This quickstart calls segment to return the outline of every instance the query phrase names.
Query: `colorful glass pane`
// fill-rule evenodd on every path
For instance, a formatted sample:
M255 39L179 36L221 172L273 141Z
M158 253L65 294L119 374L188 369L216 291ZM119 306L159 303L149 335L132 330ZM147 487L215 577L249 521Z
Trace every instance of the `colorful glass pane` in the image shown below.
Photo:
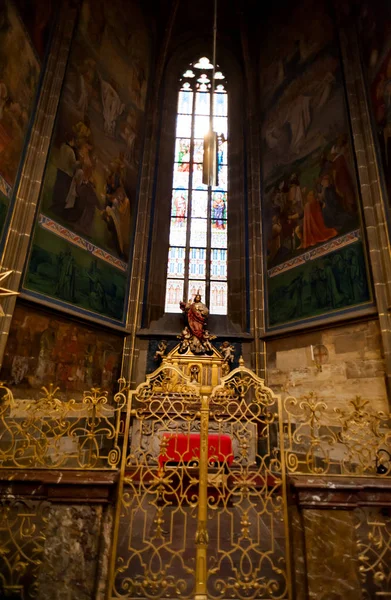
M165 308L165 312L172 312L177 313L182 312L178 304L183 300L184 288L184 281L176 279L167 279L166 294Z
M191 115L193 108L193 91L180 91L178 97L178 114L184 114Z
M227 251L224 249L212 249L211 266L211 278L218 280L227 280Z
M219 134L224 134L225 138L227 138L228 133L228 129L227 118L225 117L214 116L213 119L213 130L215 131Z
M192 209L191 211L192 217L206 218L207 214L208 196L207 191L193 190L192 195Z
M214 314L227 315L227 282L211 281L210 288L210 312Z
M175 161L179 163L189 162L190 158L190 139L184 138L177 138L175 148Z
M203 139L199 140L200 139L196 139L195 141L194 139L194 152L193 159L195 163L202 163L203 161L204 142Z
M217 116L222 116L226 117L228 108L227 109L228 101L228 97L226 93L215 93L214 95L214 99L213 114Z
M173 188L179 188L188 189L189 183L189 163L175 163L174 166L173 184Z
M180 137L182 138L191 136L191 128L192 116L190 115L185 115L179 114L178 113L177 118L176 137Z
M165 311L179 313L179 303L183 298L185 286L189 285L188 296L193 299L198 292L209 303L211 312L217 314L227 314L227 165L227 122L228 96L224 88L224 76L217 68L215 73L216 85L213 100L213 128L218 134L218 186L212 188L211 193L202 182L203 168L204 135L209 129L210 97L212 66L208 59L204 57L192 65L194 70L189 69L184 75L178 97L175 152L175 159L171 205L170 246L168 260ZM210 284L211 298L205 298L207 271L210 265ZM189 201L191 205L191 219L189 223ZM188 252L188 264L185 260ZM208 221L208 210L211 221Z
M212 204L211 209L212 223L216 229L225 229L225 222L227 215L227 194L222 191L217 191L212 193Z
M228 161L227 150L228 152L227 144L227 140L223 137L219 137L218 140L218 163L219 167L222 165L226 165Z
M206 132L207 133L209 129L209 117L207 116L195 116L194 123L194 133L195 137L199 138L203 138Z
M227 248L227 225L226 221L217 223L217 220L212 220L211 235L211 244L212 248Z
M190 246L206 247L207 231L207 219L193 218L191 222Z
M169 249L169 255L167 271L167 276L171 278L182 278L183 280L184 274L185 252L185 248L177 248L173 247Z
M206 275L206 249L200 248L190 248L189 257L189 279L193 279L197 278L201 279L205 279Z
M203 190L207 190L207 186L202 183L203 173L202 164L194 164L193 166L193 170L192 187L198 189Z
M187 219L185 218L178 222L176 218L171 218L170 237L170 241L169 239L170 246L186 246L186 233Z
M196 97L195 114L198 115L209 115L210 113L210 94L207 92L198 92L196 93Z
M188 197L188 191L183 189L174 189L173 192L172 199L171 216L176 218L176 223L179 223L184 220L187 215Z
M227 190L227 181L228 173L227 166L219 165L218 166L218 186L212 188L212 190L214 190L218 191L219 189L223 190Z
M189 299L194 300L194 297L198 294L202 295L201 296L202 301L205 301L205 291L206 287L205 280L204 281L200 280L190 280L189 283Z

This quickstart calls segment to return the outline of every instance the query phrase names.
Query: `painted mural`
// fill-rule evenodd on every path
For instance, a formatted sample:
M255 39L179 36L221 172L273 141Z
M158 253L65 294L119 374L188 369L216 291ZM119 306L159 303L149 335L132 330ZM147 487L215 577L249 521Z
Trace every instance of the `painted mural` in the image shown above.
M264 76L274 69L280 76L266 87L262 133L263 206L262 219L265 244L266 287L269 328L280 327L362 305L371 301L361 240L361 223L355 170L351 149L338 47L333 39L333 31L330 19L321 3L307 0L300 8L299 18L303 10L316 12L318 19L314 28L308 29L309 20L293 17L296 28L290 26L284 54L276 55L269 65L266 60ZM361 280L353 287L342 281L340 270L351 268ZM323 286L323 300L318 299ZM278 35L283 36L285 30L280 30Z
M38 84L40 73L40 64L28 35L13 3L7 0L1 0L0 5L0 231L2 230L16 180Z
M76 35L73 42L59 106L56 125L41 194L40 209L29 269L24 283L27 289L122 321L125 301L124 283L130 256L132 231L135 218L137 187L150 54L150 40L141 9L141 3L116 0L112 2L84 0ZM75 277L73 294L63 294L56 278L60 276L49 269L48 264L54 264L65 251L74 258L79 276ZM92 284L88 274L97 257L100 258L101 283L107 298L95 302L88 291ZM50 273L47 280L39 274L39 270Z
M10 385L16 398L39 398L41 387L52 383L60 388L60 395L64 400L71 398L80 399L83 391L95 386L113 393L117 391L116 383L120 374L123 340L121 336L87 327L42 311L18 305L15 310L9 335L1 373L2 380Z
M109 319L121 321L124 317L127 275L125 270L111 267L106 261L99 258L91 252L87 252L46 230L39 226L35 232L30 258L29 269L25 278L24 287L28 290L34 291L75 307L87 310L97 317L108 317Z
M384 173L384 180L388 197L389 204L391 208L391 4L385 0L380 0L376 2L362 2L359 22L360 40L364 67L367 74L373 121Z
M55 13L55 0L12 0L16 6L25 27L28 33L33 46L40 60L43 60L50 36L52 23Z

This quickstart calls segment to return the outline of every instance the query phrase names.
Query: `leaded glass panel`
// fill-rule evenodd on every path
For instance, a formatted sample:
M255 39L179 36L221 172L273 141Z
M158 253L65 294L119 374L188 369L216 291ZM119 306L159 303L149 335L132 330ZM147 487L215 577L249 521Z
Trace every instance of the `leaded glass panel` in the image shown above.
M206 191L193 190L192 197L192 217L207 218L208 196L208 192Z
M191 141L187 138L177 138L175 148L175 161L179 163L188 162L190 161L190 145Z
M217 191L212 193L212 208L211 213L212 219L212 223L216 229L225 229L226 220L227 214L227 194L222 191Z
M195 116L194 121L194 133L195 137L202 138L203 138L206 133L208 132L209 126L209 117L207 116Z
M226 166L222 166L218 165L218 186L212 188L213 191L217 191L226 190L227 188L227 175L228 175Z
M169 239L170 246L186 246L187 218L178 221L176 217L171 219L170 236L170 241Z
M184 115L178 114L177 118L176 137L190 137L191 135L191 127L192 119L191 115Z
M203 161L203 150L204 144L203 139L195 139L194 142L194 158L193 156L194 163L202 163Z
M227 282L223 282L211 281L210 288L210 302L209 309L212 314L220 314L222 315L227 314Z
M224 136L219 136L218 141L218 164L219 166L227 164L227 141Z
M207 191L207 186L202 183L202 175L203 177L202 165L198 165L194 164L193 175L192 185L193 189L198 189Z
M228 127L227 119L226 117L222 117L216 116L214 117L213 118L213 127L216 132L221 135L222 133L226 138L227 136L227 125Z
M189 185L189 163L174 163L173 187L176 188L188 189Z
M165 312L180 312L179 303L183 300L184 294L184 280L174 279L167 279L166 293Z
M227 314L227 198L228 182L227 123L228 97L225 87L225 77L217 67L214 76L215 91L213 98L213 128L218 134L217 162L218 172L218 187L209 187L203 184L204 135L210 128L210 97L213 73L213 67L208 58L204 57L191 64L184 73L178 97L178 107L176 129L175 160L173 174L171 209L170 244L167 271L167 281L165 311L170 312L180 312L179 303L182 299L193 298L199 292L213 314Z
M218 223L212 219L211 238L211 246L214 248L227 248L227 228L226 230L227 225L226 221Z
M181 248L171 247L169 251L169 256L167 272L167 276L171 278L184 278L185 260L185 248Z
M188 190L182 189L173 189L172 201L171 216L176 218L176 223L179 223L183 221L187 215L188 197Z
M199 218L192 218L191 222L190 245L193 246L206 247L207 243L207 220Z
M227 107L228 103L227 100L228 98L226 93L215 93L214 98L214 103L213 112L215 116L222 116L226 117L227 115Z
M195 115L205 115L209 116L210 112L210 94L207 92L198 92L197 91L196 96Z
M203 299L205 298L206 285L205 280L190 280L189 283L189 300L190 298L193 300L195 295L199 292Z
M184 114L191 115L193 108L193 91L180 91L178 97L178 114Z
M206 249L202 248L190 248L189 257L189 278L192 279L197 278L201 279L205 279L206 275Z

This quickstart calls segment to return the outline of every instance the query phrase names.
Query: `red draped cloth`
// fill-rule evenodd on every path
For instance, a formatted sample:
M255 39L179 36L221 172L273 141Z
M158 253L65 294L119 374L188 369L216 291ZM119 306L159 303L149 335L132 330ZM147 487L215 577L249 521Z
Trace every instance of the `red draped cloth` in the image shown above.
M319 201L314 197L307 202L304 208L303 229L303 235L300 248L304 249L315 245L321 242L324 242L336 236L338 232L336 229L326 227L323 218L321 207Z
M163 467L164 463L170 461L178 463L188 463L192 461L199 460L200 452L200 434L196 433L184 434L178 434L164 433L163 436L167 442L163 444L165 448L164 453L159 455L159 466ZM208 434L208 458L217 463L222 463L226 461L228 465L232 464L234 458L232 450L232 443L230 435Z

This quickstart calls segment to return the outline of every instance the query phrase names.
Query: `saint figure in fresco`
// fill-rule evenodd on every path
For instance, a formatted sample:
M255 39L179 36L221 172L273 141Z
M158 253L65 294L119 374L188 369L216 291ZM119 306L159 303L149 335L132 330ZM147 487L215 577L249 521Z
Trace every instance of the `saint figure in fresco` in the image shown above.
M320 199L322 203L322 211L324 222L327 227L334 227L338 232L351 224L352 216L343 209L341 198L337 193L332 177L329 175L323 175L321 182L322 191L320 194Z
M356 207L355 188L346 157L347 145L347 139L344 137L331 149L332 165L332 172L337 194L342 198L342 205L346 212L351 213L355 213Z
M64 300L74 302L75 300L75 284L76 270L75 261L69 248L65 252L61 252L58 258L59 265L59 277L55 292L55 295Z
M112 196L111 201L111 205L107 206L102 213L102 218L107 222L109 230L112 232L117 248L118 254L126 260L129 256L130 232L130 202L123 187L119 187Z
M51 207L54 212L62 216L73 180L74 175L78 164L75 136L70 132L66 137L65 141L61 144L57 159L57 171L56 178L53 190L53 202Z
M313 190L310 190L307 195L306 202L304 209L302 240L299 249L304 249L326 241L336 236L338 232L335 228L327 227L325 225L322 212L321 205Z

